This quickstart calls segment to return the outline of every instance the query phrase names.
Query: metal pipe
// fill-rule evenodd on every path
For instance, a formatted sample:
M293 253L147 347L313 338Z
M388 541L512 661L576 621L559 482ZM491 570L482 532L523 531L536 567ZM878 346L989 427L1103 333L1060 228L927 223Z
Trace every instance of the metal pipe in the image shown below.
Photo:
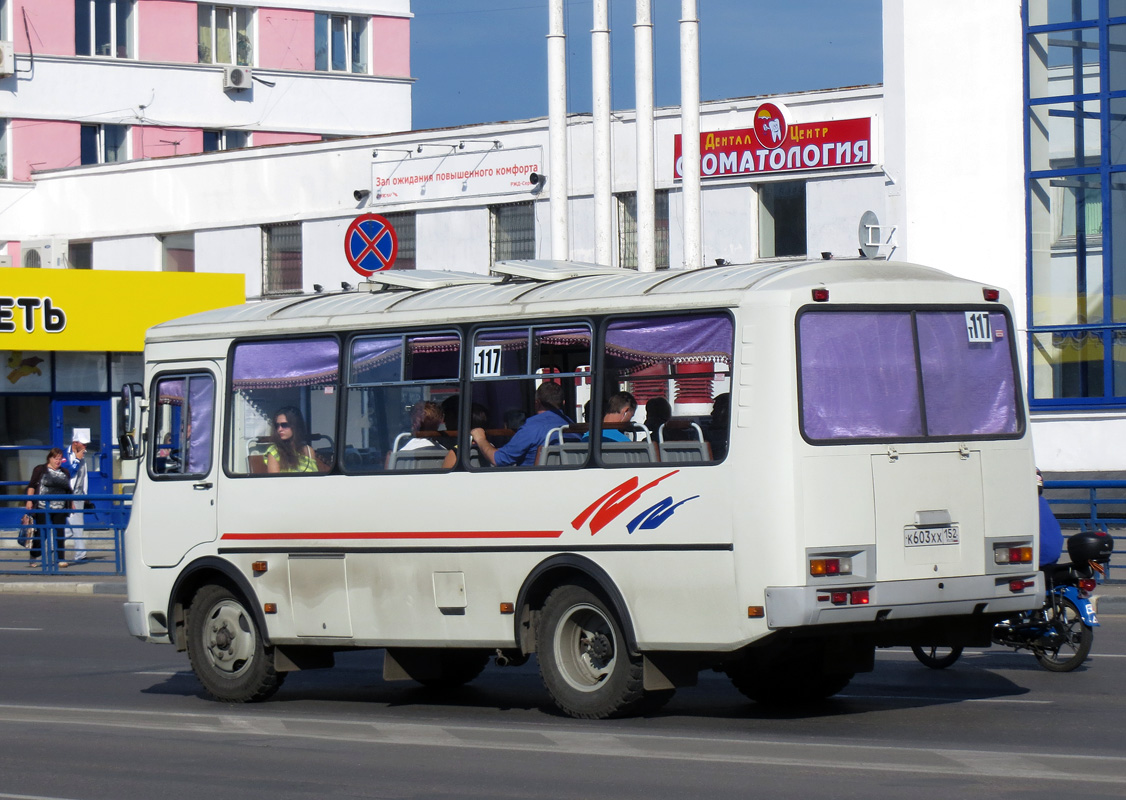
M551 258L565 261L570 257L568 212L569 190L567 155L566 62L566 50L564 20L564 0L551 0L548 41L549 145L548 191L550 204Z
M612 237L612 193L610 91L611 87L610 36L608 5L610 0L594 0L593 6L592 51L592 96L594 176L594 195L595 263L609 266L613 264Z
M656 268L655 235L655 191L654 158L653 56L651 10L651 0L636 0L635 45L635 88L637 171L636 194L637 224L637 250L638 272L653 272Z
M695 269L703 266L700 149L699 68L699 25L696 0L682 0L682 17L680 21L682 160L681 168L683 212L683 256L685 269Z

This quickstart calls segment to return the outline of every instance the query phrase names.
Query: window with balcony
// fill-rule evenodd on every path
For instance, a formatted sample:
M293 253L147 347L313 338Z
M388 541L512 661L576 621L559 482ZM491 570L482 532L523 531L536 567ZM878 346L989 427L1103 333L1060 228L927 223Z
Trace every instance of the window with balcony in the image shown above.
M369 54L368 20L364 17L317 13L314 19L315 69L319 71L333 71L366 74L369 69Z
M0 119L0 180L8 180L10 176L8 168L8 119Z
M263 239L263 295L268 296L275 296L300 293L302 289L302 232L300 223L281 223L262 227Z
M241 130L203 130L203 152L212 152L250 147L249 133Z
M134 27L134 12L135 0L75 0L75 46L77 55L122 58L135 58Z
M208 64L232 64L251 67L253 58L253 11L249 8L199 3L197 10L198 44L198 62Z
M80 137L80 163L84 165L125 161L128 157L128 126L106 124L104 125L82 125Z

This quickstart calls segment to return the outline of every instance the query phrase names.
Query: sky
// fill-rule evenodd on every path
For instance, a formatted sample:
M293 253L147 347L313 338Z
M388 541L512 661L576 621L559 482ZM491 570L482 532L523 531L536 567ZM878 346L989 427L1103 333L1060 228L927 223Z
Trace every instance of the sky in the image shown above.
M871 84L882 82L881 0L697 0L700 44L701 101ZM411 0L411 71L416 80L413 90L413 128L424 129L547 116L548 0ZM679 22L682 0L651 0L654 48L654 103L659 107L679 104ZM579 113L591 111L590 34L593 10L592 0L564 0L567 47L568 112ZM634 108L633 27L636 17L635 0L610 0L612 110Z

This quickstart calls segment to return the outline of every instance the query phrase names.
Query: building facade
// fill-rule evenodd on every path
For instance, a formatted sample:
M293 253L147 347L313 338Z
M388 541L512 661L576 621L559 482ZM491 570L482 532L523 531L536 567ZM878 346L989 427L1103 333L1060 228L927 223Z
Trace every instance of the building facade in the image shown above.
M197 2L193 0L0 0L0 208L39 205L41 177L59 172L94 170L93 175L209 152L244 153L267 146L411 128L410 0L278 0L274 2ZM164 236L155 274L120 279L120 270L136 269L141 261L133 256L111 265L98 231L81 223L83 204L101 205L116 221L110 226L120 232L137 210L160 196L170 210L201 202L168 185L162 188L133 186L124 194L85 195L59 210L6 217L0 224L0 266L62 268L31 282L14 272L0 278L0 326L6 367L0 399L0 490L17 493L47 447L67 444L76 428L91 436L90 476L93 490L106 490L121 473L113 458L110 412L112 395L138 374L144 325L192 311L243 300L246 294L241 275L195 273L191 245L173 231ZM67 316L68 324L59 330L45 329L47 303ZM221 197L228 177L213 170L211 191ZM96 325L91 311L96 297L104 313Z

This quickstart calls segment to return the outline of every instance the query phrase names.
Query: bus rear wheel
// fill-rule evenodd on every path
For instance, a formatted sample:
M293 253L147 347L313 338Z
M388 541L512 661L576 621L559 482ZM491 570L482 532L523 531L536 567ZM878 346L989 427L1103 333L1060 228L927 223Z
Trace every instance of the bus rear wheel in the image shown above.
M187 622L187 648L192 669L208 694L221 701L235 703L253 702L266 699L276 692L284 680L284 673L277 672L274 667L271 648L266 647L254 618L242 598L224 586L208 585L197 592L188 611Z
M802 707L817 704L836 694L846 687L854 676L853 672L828 672L823 669L818 648L794 647L785 656L761 661L757 658L749 657L727 665L724 670L737 689L748 698L761 705L771 708Z
M537 626L536 639L537 657L542 680L557 707L574 718L599 719L631 714L643 709L646 696L643 686L643 667L641 657L630 653L619 621L607 602L585 586L565 585L555 589L546 599Z

